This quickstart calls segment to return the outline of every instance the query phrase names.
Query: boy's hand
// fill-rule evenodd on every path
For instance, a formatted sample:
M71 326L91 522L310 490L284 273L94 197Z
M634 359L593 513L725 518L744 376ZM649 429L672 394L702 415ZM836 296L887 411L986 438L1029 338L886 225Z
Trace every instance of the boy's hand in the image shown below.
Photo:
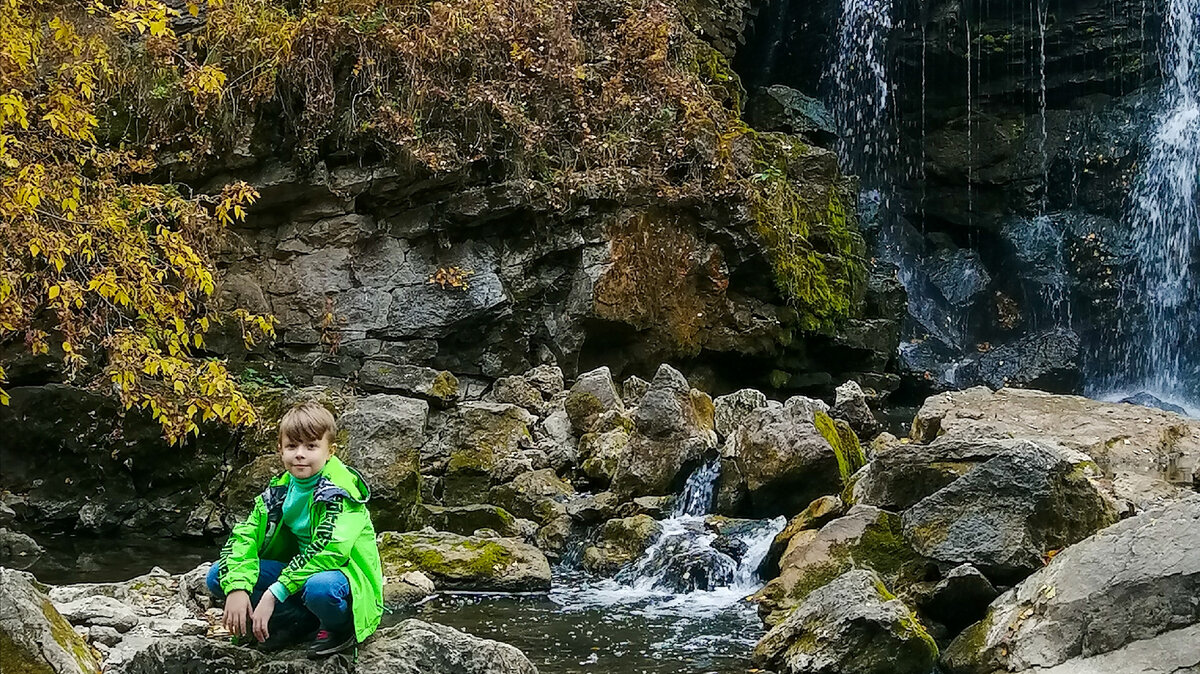
M251 604L249 594L241 589L227 595L223 620L223 625L228 632L240 636L245 636L247 631L246 626L251 617Z
M266 591L263 595L253 613L252 618L254 635L260 642L264 642L269 638L268 624L274 610L276 602L276 597L270 591Z

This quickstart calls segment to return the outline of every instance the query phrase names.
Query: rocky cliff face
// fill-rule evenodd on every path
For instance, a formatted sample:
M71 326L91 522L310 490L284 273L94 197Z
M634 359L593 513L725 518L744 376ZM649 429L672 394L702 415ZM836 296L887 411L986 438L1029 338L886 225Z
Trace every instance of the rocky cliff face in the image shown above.
M879 217L865 216L876 240L901 260L914 314L901 349L902 365L927 387L1030 385L1069 391L1105 376L1119 357L1113 325L1138 322L1119 303L1123 285L1131 282L1135 255L1126 211L1139 164L1148 154L1147 131L1155 110L1165 1L1100 3L1092 0L998 4L945 0L929 3L899 0L860 4L891 20L891 29L881 34L877 61L888 95L881 145L870 157L867 182L882 192ZM779 3L758 18L736 65L753 85L782 84L837 104L839 82L825 70L797 64L799 55L816 34L838 36L844 3ZM835 63L840 45L825 46L824 63Z

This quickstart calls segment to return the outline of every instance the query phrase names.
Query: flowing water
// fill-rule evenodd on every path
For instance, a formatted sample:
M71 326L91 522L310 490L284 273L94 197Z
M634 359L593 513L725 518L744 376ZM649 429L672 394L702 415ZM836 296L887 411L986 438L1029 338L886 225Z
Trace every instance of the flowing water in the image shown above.
M1128 222L1133 232L1139 264L1137 278L1126 287L1126 304L1145 309L1144 320L1126 328L1127 356L1124 371L1110 383L1116 388L1147 391L1162 399L1181 403L1200 415L1200 296L1200 0L1169 0L1166 34L1162 50L1164 82L1149 148L1132 196Z
M522 596L445 594L416 608L415 616L455 626L480 636L502 640L523 650L544 674L595 672L662 674L685 672L746 672L749 654L764 631L754 607L743 600L762 585L756 573L773 539L785 524L783 518L763 521L733 521L708 519L719 465L715 461L696 470L688 480L671 516L661 521L663 536L638 560L611 579L600 579L566 566L555 569L553 589L548 595ZM398 620L412 614L400 612L389 619Z

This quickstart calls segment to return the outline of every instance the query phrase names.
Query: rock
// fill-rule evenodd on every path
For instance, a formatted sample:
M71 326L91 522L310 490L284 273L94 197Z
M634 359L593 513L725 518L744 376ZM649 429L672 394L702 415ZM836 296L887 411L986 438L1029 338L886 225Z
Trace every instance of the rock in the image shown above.
M1043 566L1043 555L1079 541L1118 519L1110 502L1087 477L1089 463L1084 456L1030 441L993 441L987 450L992 456L973 466L969 463L952 464L952 457L962 454L953 450L939 454L945 470L963 469L963 475L905 510L902 516L905 537L918 553L947 565L970 563L997 582L1009 584ZM972 449L982 454L980 445Z
M717 397L714 401L715 412L714 416L715 426L719 438L724 439L733 434L752 410L767 406L768 400L765 394L753 389L741 389L732 393Z
M505 510L497 506L482 504L446 507L422 504L416 508L415 527L430 526L437 530L464 535L469 535L478 529L485 528L493 529L505 537L519 537L521 532L516 524L516 518Z
M349 410L341 416L340 425L349 438L342 459L361 474L371 489L371 512L374 523L379 529L407 529L413 510L421 502L420 447L424 442L429 411L429 404L422 400L391 395L372 395L357 399Z
M1112 653L1108 663L1121 662L1140 653L1162 661L1189 653L1194 657L1184 667L1196 665L1200 641L1191 640L1183 651L1164 649L1168 644L1179 643L1180 631L1200 625L1200 547L1196 543L1196 532L1200 530L1200 496L1190 496L1118 523L1056 555L1049 564L994 601L983 619L959 635L947 650L942 663L951 674L1000 673L1034 669L1041 672L1062 666L1062 671L1083 672L1094 658ZM1127 646L1131 651L1117 655Z
M981 619L989 605L1000 593L982 572L968 564L964 564L954 568L932 587L927 596L918 601L919 607L924 615L945 626L952 633L957 633L967 626Z
M560 473L564 474L579 463L577 441L572 428L569 417L562 405L562 401L556 399L558 406L544 419L539 422L535 429L536 444L545 451L551 468Z
M565 514L553 519L537 530L534 541L539 549L550 557L557 559L561 557L571 540L575 537L576 529L573 519Z
M295 674L351 674L536 674L536 669L521 652L512 646L474 637L449 627L408 619L397 625L380 629L359 648L356 662L346 657L334 657L322 660L310 660L303 651L289 650L269 655L223 641L194 637L155 640L138 650L119 671L123 674L152 674L193 671L194 663L203 663L205 673L218 674L288 672Z
M489 500L499 505L515 516L544 524L566 512L565 504L575 492L571 486L560 479L551 468L526 473L519 476L510 483L492 487L489 493Z
M786 674L929 674L939 654L936 644L908 607L889 593L878 576L868 570L852 570L836 577L823 587L815 590L782 622L770 630L754 648L753 662L756 667Z
M272 478L283 471L281 460L277 452L255 456L250 462L235 468L229 476L222 493L224 506L234 521L240 521L250 510L256 497L261 494L265 486Z
M582 495L566 504L566 512L574 520L585 525L595 524L616 516L616 512L619 505L619 498L611 492L602 492L597 494Z
M650 388L650 383L635 375L631 375L622 384L622 398L624 405L628 408L634 408L640 403L641 399Z
M537 418L517 405L482 402L467 402L458 406L446 421L439 441L433 444L441 446L446 456L442 480L442 500L445 505L467 505L480 502L490 484L496 481L495 472L503 472L506 458L523 457L523 449L533 448L531 429ZM430 465L429 445L423 451L423 463ZM432 465L429 472L439 472Z
M385 579L383 590L385 606L392 608L415 605L434 593L436 588L434 582L427 576L419 571L409 571L394 579Z
M542 396L541 392L534 388L527 380L520 376L510 376L497 379L493 384L490 398L496 402L517 405L534 414L541 415L545 412L546 402Z
M899 516L870 506L855 505L844 517L833 520L818 530L804 530L793 536L779 564L781 573L755 594L752 598L765 622L770 625L778 624L813 591L854 567L871 569L880 575L887 586L896 591L911 582L921 580L925 572L925 563L904 541Z
M642 556L662 535L662 526L652 518L646 515L639 515L631 517L609 520L599 530L597 543L585 548L582 565L584 569L594 574L606 576L613 576L624 566Z
M650 387L633 414L634 431L627 446L623 452L612 480L612 491L624 498L667 493L682 485L684 469L699 463L704 454L716 446L716 436L713 427L714 407L707 394L691 389L681 373L665 364L660 366Z
M800 513L788 521L783 530L775 536L760 569L760 575L771 578L779 574L779 562L793 537L802 531L813 529L819 529L831 520L844 514L846 508L839 496L823 496L813 501Z
M615 388L609 368L605 366L580 375L572 386L564 404L573 428L578 435L587 432L591 424L601 412L610 411L625 412L625 407Z
M21 570L27 569L37 562L45 551L31 536L6 528L0 527L0 566Z
M542 364L529 370L521 377L547 400L554 398L564 392L564 378L562 370L556 365Z
M114 598L101 595L92 595L70 602L58 604L56 607L61 615L74 625L100 626L113 628L120 632L127 632L139 623L138 615L130 608Z
M477 638L447 626L428 623L413 619L408 619L393 627L381 629L362 647L354 672L361 674L537 674L537 668L515 647L494 641Z
M1072 659L1054 667L1025 670L1020 674L1128 674L1134 672L1138 674L1194 674L1200 670L1200 624L1167 632L1153 638L1135 641L1117 650L1090 657Z
M1121 399L1119 403L1143 406L1157 409L1169 412L1187 417L1187 410L1180 406L1164 401L1157 397L1145 391Z
M367 360L359 372L359 382L365 390L396 394L422 399L444 407L458 400L460 396L459 380L449 372L408 364L399 364L378 360Z
M731 436L725 449L721 476L718 481L718 491L738 495L717 500L737 509L724 514L745 515L756 517L791 516L801 511L813 500L825 494L840 492L846 479L866 461L852 430L841 421L842 427L823 412L793 399L782 407L762 407L751 411L736 432ZM727 502L741 500L741 504Z
M485 539L441 532L430 533L418 532L399 533L383 532L379 537L379 547L385 575L394 576L413 570L420 571L432 579L439 588L457 590L486 591L547 591L550 586L550 568L545 556L532 546L510 538Z
M624 429L617 428L601 433L587 433L579 439L579 457L581 461L581 468L592 484L603 488L610 484L629 445L630 433Z
M912 439L917 442L929 442L940 436L969 440L992 438L1021 438L1055 443L1089 455L1105 475L1100 485L1113 497L1141 508L1188 493L1191 489L1200 459L1200 420L1187 419L1168 412L1142 407L1096 401L1076 396L1057 395L1022 389L1004 389L994 392L981 386L963 391L936 395L926 400L913 422Z
M94 653L57 610L47 597L35 587L20 572L0 567L0 665L5 672L24 673L53 672L57 674L92 674L100 670L100 665Z
M873 438L880 429L880 425L868 405L864 394L857 382L847 381L836 389L836 396L835 403L831 411L831 416L846 421L858 436L862 438Z
M123 582L105 583L82 583L52 587L47 594L55 605L62 605L72 603L88 597L97 596L110 597L131 608L140 615L156 610L179 601L181 577L169 574L156 566L148 573Z
M643 514L659 520L666 518L672 512L675 496L644 496L635 498L631 501L621 504L617 510L617 516L622 517L630 517Z
M828 148L838 137L835 121L822 102L784 85L772 85L756 90L746 109L747 120L756 129L763 131L777 131L804 136L809 142Z

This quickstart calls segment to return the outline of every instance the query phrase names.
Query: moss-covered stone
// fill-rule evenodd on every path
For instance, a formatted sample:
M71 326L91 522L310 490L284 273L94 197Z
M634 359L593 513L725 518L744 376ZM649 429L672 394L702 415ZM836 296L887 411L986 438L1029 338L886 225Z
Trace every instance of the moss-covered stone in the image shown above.
M823 411L815 410L813 417L813 422L821 434L832 447L837 458L838 466L844 485L848 484L851 476L866 464L866 456L862 449L857 436L847 423L841 420L835 420Z
M550 566L543 554L534 547L511 538L487 539L440 532L432 534L413 532L402 533L385 532L379 536L380 555L385 575L397 576L409 571L418 570L430 577L440 588L482 591L535 591L550 589Z
M582 565L585 570L598 575L610 576L615 574L623 567L639 557L662 536L662 526L648 515L637 515L630 517L610 520L601 527L597 543L585 549Z

